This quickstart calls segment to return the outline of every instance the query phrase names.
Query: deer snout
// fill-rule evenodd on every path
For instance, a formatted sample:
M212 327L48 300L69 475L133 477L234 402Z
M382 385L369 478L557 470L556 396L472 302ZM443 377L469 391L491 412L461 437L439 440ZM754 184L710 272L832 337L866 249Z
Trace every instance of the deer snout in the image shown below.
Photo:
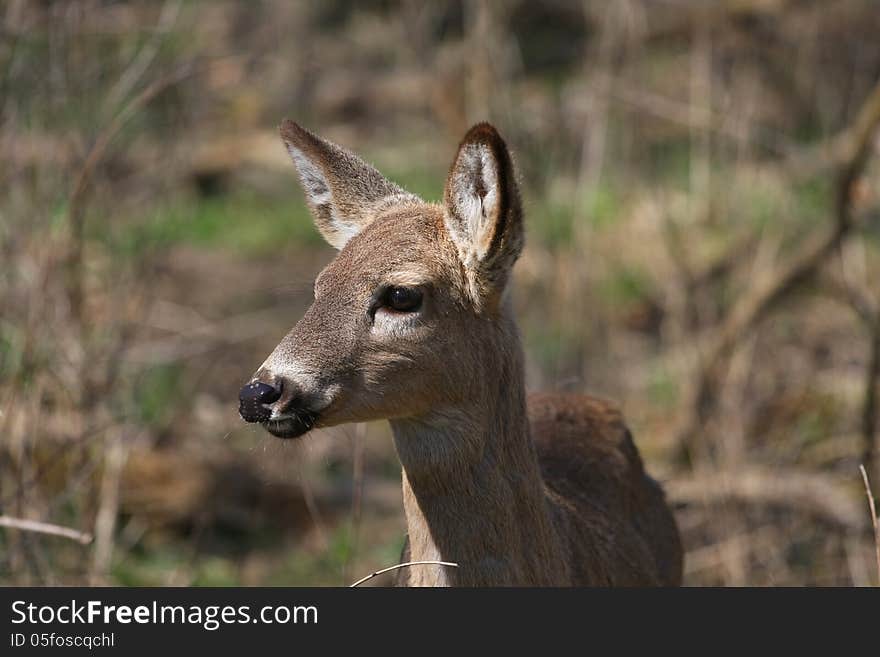
M311 430L317 421L318 414L300 386L290 379L275 375L264 368L257 373L256 378L241 389L239 396L240 405L239 410L242 419L250 423L260 423L271 434L280 438L292 438L301 436Z
M281 396L282 390L280 385L276 386L260 381L254 381L242 387L239 394L240 405L239 409L242 419L249 423L264 422L270 419L272 411L269 405L277 401Z

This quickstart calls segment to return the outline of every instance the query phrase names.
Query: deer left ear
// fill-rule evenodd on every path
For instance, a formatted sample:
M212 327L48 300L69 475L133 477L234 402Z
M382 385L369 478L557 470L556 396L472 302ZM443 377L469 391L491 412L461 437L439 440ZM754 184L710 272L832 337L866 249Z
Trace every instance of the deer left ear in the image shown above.
M309 206L317 227L326 240L337 249L342 249L348 241L366 227L373 218L375 210L382 204L419 200L387 179L377 170L349 151L308 131L292 121L285 119L280 128L280 134L295 165Z
M480 123L469 130L461 143L447 179L444 195L446 227L460 254L476 302L499 297L503 291L510 272L523 247L524 231L520 197L510 154L505 143L495 128L487 123Z

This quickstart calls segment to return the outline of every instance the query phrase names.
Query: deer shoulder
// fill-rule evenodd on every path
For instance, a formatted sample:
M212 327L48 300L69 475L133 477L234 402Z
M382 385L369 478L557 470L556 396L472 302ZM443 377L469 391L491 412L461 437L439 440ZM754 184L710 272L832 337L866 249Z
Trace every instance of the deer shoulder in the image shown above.
M528 395L528 417L546 492L555 510L558 524L564 525L574 568L573 579L582 583L614 585L677 585L681 582L682 551L678 532L661 488L646 472L632 436L617 404L590 395L540 392Z

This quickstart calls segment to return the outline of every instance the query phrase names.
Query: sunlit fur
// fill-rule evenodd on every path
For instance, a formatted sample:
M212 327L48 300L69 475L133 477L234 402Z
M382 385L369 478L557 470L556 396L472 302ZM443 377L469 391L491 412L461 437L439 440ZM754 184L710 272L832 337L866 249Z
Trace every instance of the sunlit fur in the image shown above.
M388 418L403 471L403 498L408 530L407 560L445 560L459 567L421 566L400 570L402 585L678 585L681 579L682 555L676 524L659 487L646 473L623 419L610 403L582 395L525 395L522 349L509 300L508 279L524 242L523 217L511 159L502 138L488 123L473 127L460 146L448 176L443 205L427 204L400 189L353 155L287 121L281 131L302 180L319 229L341 251L316 279L314 303L254 376L285 390L273 412L296 403L316 414L318 426ZM397 313L376 306L377 295L389 285L417 286L424 294L421 308L415 313Z

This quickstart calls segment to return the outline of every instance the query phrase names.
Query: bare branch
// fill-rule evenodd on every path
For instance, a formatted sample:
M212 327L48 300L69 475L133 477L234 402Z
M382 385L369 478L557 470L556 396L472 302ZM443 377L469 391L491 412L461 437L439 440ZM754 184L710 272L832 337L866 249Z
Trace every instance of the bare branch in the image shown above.
M5 527L42 534L58 536L74 540L84 545L89 544L92 540L92 535L81 531L49 523L24 519L15 518L3 515L0 515L0 526Z
M717 397L717 391L729 358L738 345L775 306L803 283L811 278L837 249L853 227L852 199L851 188L862 172L876 131L880 123L880 81L879 79L851 126L830 141L838 169L836 184L835 213L833 224L826 233L806 242L805 246L773 275L767 277L739 300L719 327L709 336L700 354L700 367L676 433L684 460L690 460L701 432Z
M91 580L94 586L103 583L110 568L120 504L120 482L128 451L122 435L115 433L106 438L106 455L104 461L104 470L101 481L98 509L95 524L96 540L91 573Z
M873 326L875 319L880 313L880 309L865 290L856 287L839 277L827 272L819 282L822 292L826 293L829 299L842 302L856 314L859 320L869 328Z
M867 473L864 465L860 465L860 469L868 499L869 506L874 534L875 553L878 571L878 585L880 585L880 525L878 525L878 518L873 494L870 485Z
M714 505L733 500L746 504L770 507L793 508L846 529L862 530L864 526L863 514L849 494L839 485L825 475L815 472L781 471L751 467L731 471L703 473L686 478L667 482L666 486L669 497L673 502Z
M69 199L67 211L67 222L70 227L72 239L65 263L68 271L68 294L73 314L77 322L81 323L82 301L83 293L81 275L83 252L83 236L85 216L85 199L95 170L103 159L110 145L120 131L134 115L161 93L192 75L197 68L191 63L187 63L170 73L159 78L151 83L132 99L97 136L80 170Z
M863 287L858 287L832 276L825 276L822 282L830 297L844 301L853 311L867 328L869 343L869 354L865 372L861 418L862 450L862 461L866 470L876 477L880 475L878 466L876 442L880 420L880 408L878 408L878 396L880 396L880 308L869 290Z
M879 471L876 445L878 429L880 422L880 408L878 408L878 396L880 396L880 312L875 317L870 333L870 352L869 361L865 373L861 423L862 427L863 449L863 468L869 468L875 477Z
M343 581L347 580L349 567L357 552L362 516L362 503L364 487L364 445L366 438L366 423L358 423L354 429L354 433L351 437L352 457L352 494L350 520L350 544L343 566Z
M377 576L397 569L419 565L440 565L450 567L458 567L457 563L432 560L426 560L422 561L414 561L397 564L374 572L367 576L362 578L350 585L351 588L356 587L365 582Z
M105 106L113 108L133 90L145 72L149 69L160 49L165 38L175 25L181 8L182 0L166 0L161 10L157 25L150 38L147 42L137 53L120 78L108 94Z
M790 159L789 166L793 175L798 178L806 178L830 169L861 168L870 148L873 136L880 118L880 84L877 84L869 94L852 125L836 136L811 149L807 149L798 153Z

